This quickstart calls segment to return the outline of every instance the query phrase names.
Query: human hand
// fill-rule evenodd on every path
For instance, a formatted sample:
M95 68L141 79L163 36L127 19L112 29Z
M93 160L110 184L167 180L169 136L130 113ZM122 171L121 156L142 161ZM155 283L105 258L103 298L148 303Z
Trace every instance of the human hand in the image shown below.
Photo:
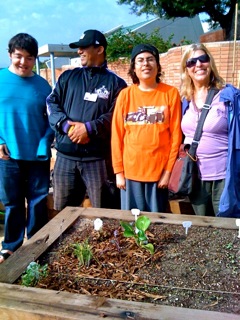
M9 160L10 158L10 154L8 149L6 145L7 144L1 144L0 147L0 159L5 160Z
M90 140L84 123L78 122L68 121L68 122L71 126L68 132L68 136L72 142L79 144L87 144Z
M126 182L125 180L124 173L122 172L118 173L116 175L116 184L119 189L127 190L126 189Z
M171 173L168 171L164 171L158 183L158 188L160 188L164 189L168 188L168 185Z

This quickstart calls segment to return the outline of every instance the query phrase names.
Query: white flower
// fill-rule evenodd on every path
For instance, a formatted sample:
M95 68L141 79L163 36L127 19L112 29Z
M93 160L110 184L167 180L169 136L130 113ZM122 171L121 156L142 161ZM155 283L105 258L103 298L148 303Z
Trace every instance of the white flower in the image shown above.
M101 228L102 230L103 222L100 218L98 218L94 220L94 229L95 231L99 231Z

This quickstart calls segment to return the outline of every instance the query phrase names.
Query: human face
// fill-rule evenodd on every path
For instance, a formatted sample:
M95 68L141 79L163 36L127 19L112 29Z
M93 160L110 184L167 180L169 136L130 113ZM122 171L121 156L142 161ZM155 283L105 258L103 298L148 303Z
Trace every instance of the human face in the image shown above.
M209 83L211 71L210 60L205 62L202 61L202 59L198 60L197 58L196 64L187 68L186 69L193 82L196 84L208 85ZM188 59L201 57L202 56L206 54L203 50L195 50ZM209 59L204 59L207 60Z
M11 60L11 64L10 69L11 71L19 76L24 77L29 77L33 75L32 69L34 68L36 58L28 53L26 50L22 49L15 49L14 52L10 53L9 55Z
M149 80L156 81L156 77L158 72L157 63L155 58L151 53L147 52L145 52L138 54L135 58L135 65L134 70L140 82L144 82Z
M90 47L80 47L78 50L78 54L80 55L81 65L89 67L98 66L99 52L99 48L101 47L88 46Z

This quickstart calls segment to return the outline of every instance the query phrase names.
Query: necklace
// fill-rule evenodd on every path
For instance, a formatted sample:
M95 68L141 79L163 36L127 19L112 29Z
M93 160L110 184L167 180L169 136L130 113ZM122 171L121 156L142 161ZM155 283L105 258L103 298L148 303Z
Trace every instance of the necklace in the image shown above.
M195 112L197 116L196 119L197 124L199 121L201 112L206 99L207 91L205 90L198 90L192 97L192 101L194 109Z
M197 117L196 116L196 121L198 124L200 116L202 109L202 107L198 107L196 104L194 98L192 101L194 109L195 112Z

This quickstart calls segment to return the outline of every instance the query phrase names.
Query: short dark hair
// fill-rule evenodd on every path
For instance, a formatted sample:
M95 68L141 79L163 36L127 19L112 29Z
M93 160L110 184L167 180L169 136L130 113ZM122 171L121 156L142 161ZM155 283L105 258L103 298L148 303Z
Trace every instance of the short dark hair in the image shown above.
M30 55L35 57L36 58L38 54L38 44L37 40L30 35L26 33L18 33L9 40L8 47L8 51L10 54L14 52L17 48L18 49L26 50Z

